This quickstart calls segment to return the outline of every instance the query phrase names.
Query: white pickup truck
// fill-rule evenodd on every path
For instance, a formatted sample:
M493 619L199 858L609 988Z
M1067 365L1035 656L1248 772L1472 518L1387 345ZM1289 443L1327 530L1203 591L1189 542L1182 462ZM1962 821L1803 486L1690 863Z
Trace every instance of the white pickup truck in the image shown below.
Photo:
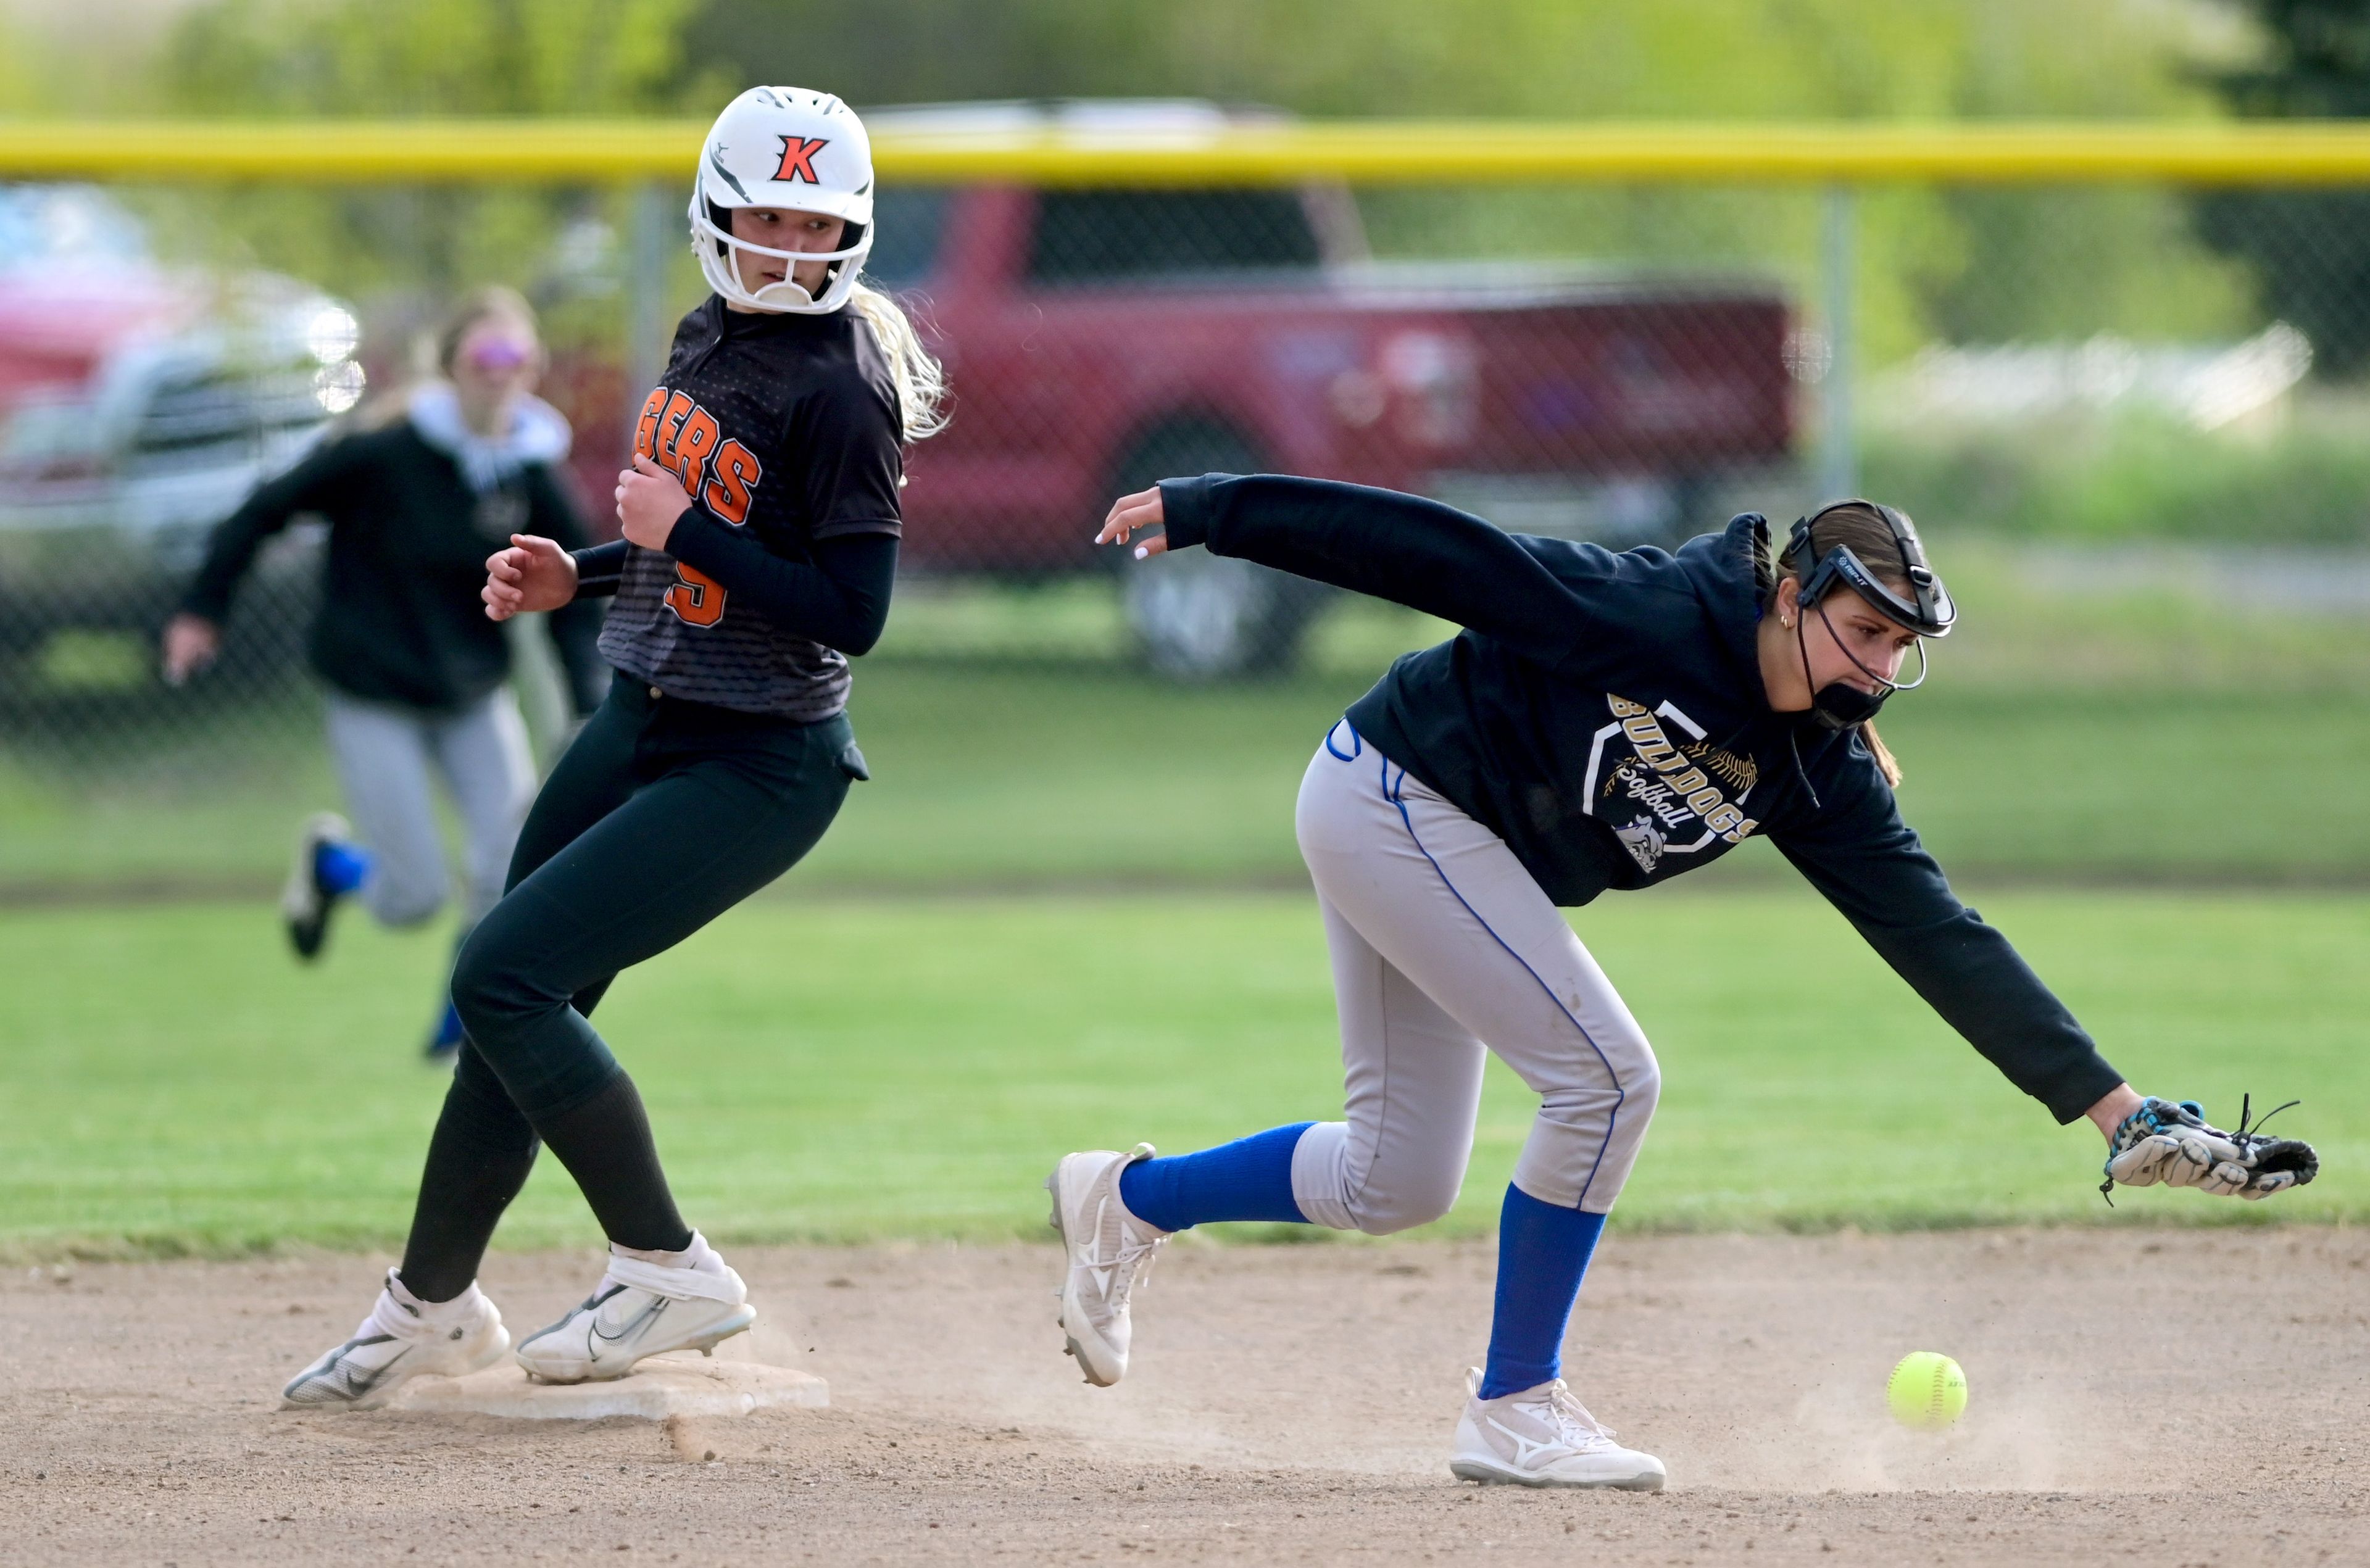
M363 392L353 313L320 292L274 274L170 268L153 258L139 220L106 193L79 186L0 186L0 687L31 679L44 650L62 631L154 634L200 557L207 533L261 478L292 462Z

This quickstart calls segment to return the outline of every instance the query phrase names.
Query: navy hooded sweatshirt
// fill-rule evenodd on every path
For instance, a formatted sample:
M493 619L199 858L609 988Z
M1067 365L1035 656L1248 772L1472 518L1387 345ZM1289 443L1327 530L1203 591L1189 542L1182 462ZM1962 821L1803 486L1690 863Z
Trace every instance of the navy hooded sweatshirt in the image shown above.
M1766 582L1766 521L1750 513L1670 553L1651 546L1616 554L1593 544L1515 535L1444 505L1386 490L1293 477L1213 475L1160 484L1169 549L1196 545L1409 606L1466 628L1449 642L1402 657L1346 716L1365 740L1500 837L1557 905L1583 905L1606 889L1640 889L1709 863L1751 834L1765 834L1928 1003L2016 1085L2069 1123L2123 1082L2073 1017L1997 932L1956 898L1939 867L1900 818L1893 792L1857 732L1827 732L1809 715L1772 711L1761 685L1756 635Z

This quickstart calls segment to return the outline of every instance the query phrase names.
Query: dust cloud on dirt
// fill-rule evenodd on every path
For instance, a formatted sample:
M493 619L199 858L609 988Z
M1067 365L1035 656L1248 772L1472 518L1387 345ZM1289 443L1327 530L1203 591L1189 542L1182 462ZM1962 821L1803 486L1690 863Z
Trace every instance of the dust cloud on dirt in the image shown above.
M1083 1385L1053 1323L1058 1253L1050 1246L735 1249L764 1317L725 1352L827 1377L834 1407L702 1422L523 1423L393 1412L337 1415L277 1411L280 1383L361 1318L386 1261L356 1257L15 1268L0 1280L0 1559L14 1562L1422 1562L1427 1561L1944 1564L2370 1561L2370 1521L2356 1474L2370 1444L2370 1236L2345 1230L2124 1230L1607 1240L1567 1351L1568 1374L1598 1417L1667 1461L1672 1489L1661 1496L1485 1490L1452 1481L1444 1468L1466 1368L1486 1340L1492 1253L1487 1242L1170 1247L1139 1297L1136 1364L1118 1390ZM1939 1436L1893 1426L1881 1393L1893 1360L1923 1347L1960 1358L1973 1388L1966 1421ZM589 1253L495 1256L484 1282L515 1329L537 1327L585 1293L599 1264Z

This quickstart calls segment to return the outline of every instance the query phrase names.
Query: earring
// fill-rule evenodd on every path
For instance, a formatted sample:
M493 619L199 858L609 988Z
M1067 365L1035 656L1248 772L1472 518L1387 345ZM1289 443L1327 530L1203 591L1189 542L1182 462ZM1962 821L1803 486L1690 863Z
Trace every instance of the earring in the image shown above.
M1781 617L1781 628L1786 629L1791 629L1793 625L1793 619L1789 616Z

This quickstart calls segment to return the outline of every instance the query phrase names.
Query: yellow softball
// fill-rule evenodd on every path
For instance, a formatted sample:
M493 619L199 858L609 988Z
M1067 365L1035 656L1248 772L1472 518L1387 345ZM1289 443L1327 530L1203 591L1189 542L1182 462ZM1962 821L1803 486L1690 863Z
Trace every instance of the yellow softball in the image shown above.
M1922 1429L1938 1429L1950 1425L1963 1414L1969 1395L1965 1375L1956 1360L1935 1352L1920 1351L1905 1356L1893 1369L1888 1384L1888 1402L1893 1413L1904 1425Z

